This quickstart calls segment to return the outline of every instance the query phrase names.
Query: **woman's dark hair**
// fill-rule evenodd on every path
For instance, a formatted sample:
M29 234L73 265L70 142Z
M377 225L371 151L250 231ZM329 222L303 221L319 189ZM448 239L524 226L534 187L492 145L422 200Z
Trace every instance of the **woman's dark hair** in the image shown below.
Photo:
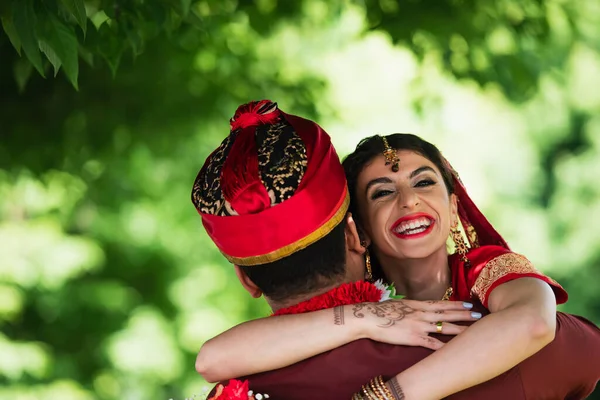
M351 202L349 211L353 214L355 220L359 220L360 216L357 207L356 194L358 177L367 164L368 164L376 157L383 154L384 148L382 137L378 135L375 135L361 140L357 146L354 152L345 157L342 164L344 168L348 184ZM417 153L431 161L440 171L449 194L454 193L454 186L452 172L445 162L443 157L437 147L415 135L409 134L396 133L385 137L390 147L396 150L407 150Z

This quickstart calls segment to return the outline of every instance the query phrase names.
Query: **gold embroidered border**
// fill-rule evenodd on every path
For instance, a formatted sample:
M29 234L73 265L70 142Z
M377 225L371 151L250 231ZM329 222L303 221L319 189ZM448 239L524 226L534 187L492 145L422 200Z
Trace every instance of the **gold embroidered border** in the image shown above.
M346 188L346 194L343 202L334 215L320 227L305 237L293 243L267 254L240 258L223 254L229 261L235 265L246 266L251 266L263 264L279 260L307 247L323 237L332 231L334 227L338 225L342 221L346 214L349 207L350 199L349 193Z
M485 265L475 282L471 290L472 294L479 298L482 304L486 304L488 291L493 284L499 279L509 274L534 274L549 279L552 283L559 284L547 277L537 270L529 260L525 256L514 253L506 253L491 260Z

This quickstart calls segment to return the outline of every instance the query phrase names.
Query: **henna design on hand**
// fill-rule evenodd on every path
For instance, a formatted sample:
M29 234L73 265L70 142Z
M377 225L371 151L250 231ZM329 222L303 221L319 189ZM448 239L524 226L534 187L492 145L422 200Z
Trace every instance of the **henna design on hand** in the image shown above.
M342 306L337 306L333 308L334 318L334 324L337 325L344 325L344 307Z
M353 306L353 313L356 318L364 318L366 312L370 313L387 321L382 324L378 324L379 327L388 327L392 326L397 322L402 320L407 315L415 312L416 310L401 301L387 301L379 303L361 303Z

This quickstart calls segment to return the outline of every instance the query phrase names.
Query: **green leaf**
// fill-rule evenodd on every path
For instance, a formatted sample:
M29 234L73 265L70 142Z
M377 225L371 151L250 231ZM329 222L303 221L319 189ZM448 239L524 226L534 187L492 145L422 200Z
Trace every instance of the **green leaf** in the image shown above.
M38 41L36 35L36 26L37 20L35 12L33 8L32 0L22 0L13 2L13 18L15 30L20 38L22 47L28 59L40 74L45 77L42 62L42 58L39 49Z
M33 70L31 63L25 58L18 58L14 64L13 68L13 72L15 80L18 86L19 91L21 94L24 90Z
M78 41L73 31L54 16L51 16L44 25L45 30L44 45L44 52L50 61L54 66L56 72L60 65L57 61L61 62L65 73L69 80L76 90L78 90L78 74L79 70L78 57ZM48 52L49 48L53 52ZM56 58L53 60L54 55Z
M3 28L9 39L11 43L16 50L19 55L21 55L21 41L17 32L11 19L3 16L1 20Z
M40 50L45 54L47 58L53 66L54 68L54 76L55 78L62 64L61 60L51 47L45 41L41 40L40 39L39 46Z
M110 67L113 77L115 76L124 50L125 50L126 42L119 37L118 37L116 33L112 31L108 24L104 24L98 29L99 37L97 48L98 53L103 57Z
M98 31L102 25L107 21L110 19L106 14L104 11L100 10L90 17L90 19L96 28Z
M71 13L83 31L85 37L87 30L87 18L84 0L61 0L61 2L66 9Z

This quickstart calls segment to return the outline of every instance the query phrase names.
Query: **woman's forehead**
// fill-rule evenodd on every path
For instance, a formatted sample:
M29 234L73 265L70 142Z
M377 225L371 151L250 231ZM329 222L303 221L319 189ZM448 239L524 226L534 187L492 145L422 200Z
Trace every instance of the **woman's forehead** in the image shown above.
M386 176L390 177L395 176L404 176L423 166L428 166L434 169L439 174L439 170L432 161L418 153L407 150L398 150L397 154L400 160L398 172L393 172L390 165L386 165L385 157L381 154L372 159L363 169L359 175L359 182L364 183L373 178Z

